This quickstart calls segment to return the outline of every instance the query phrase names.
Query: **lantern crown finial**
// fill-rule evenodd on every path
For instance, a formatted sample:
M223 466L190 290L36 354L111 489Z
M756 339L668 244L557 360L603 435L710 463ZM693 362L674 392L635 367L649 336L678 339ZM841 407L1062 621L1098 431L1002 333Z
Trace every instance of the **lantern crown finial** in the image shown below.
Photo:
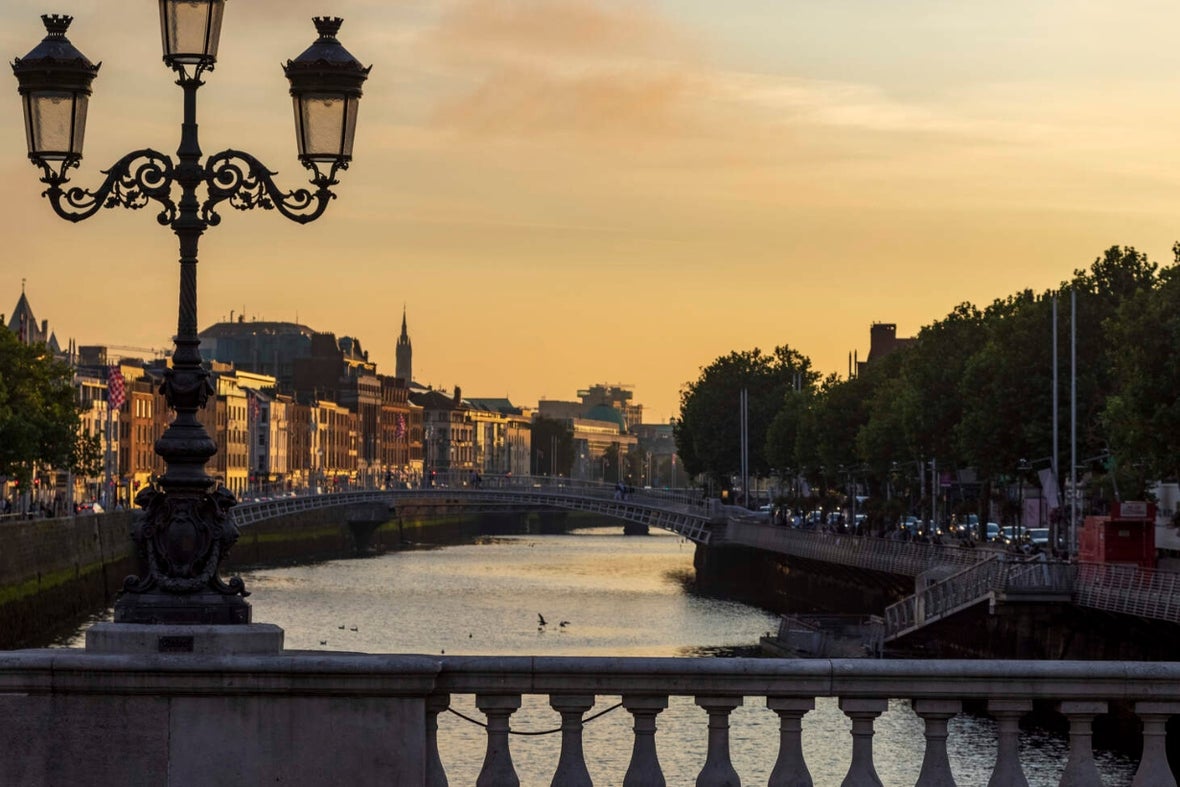
M344 20L339 17L313 17L313 22L321 39L335 39L338 32Z
M44 25L50 37L60 39L64 38L67 31L73 20L73 16L54 14L46 14L41 16Z

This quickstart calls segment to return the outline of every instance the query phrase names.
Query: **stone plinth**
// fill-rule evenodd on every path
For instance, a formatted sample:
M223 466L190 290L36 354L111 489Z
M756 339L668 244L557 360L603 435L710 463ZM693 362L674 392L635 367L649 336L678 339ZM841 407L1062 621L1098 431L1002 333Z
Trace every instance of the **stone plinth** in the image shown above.
M272 624L256 624L221 626L156 625L113 623L98 623L86 631L86 652L98 654L190 654L195 656L276 655L282 653L284 632L281 628Z

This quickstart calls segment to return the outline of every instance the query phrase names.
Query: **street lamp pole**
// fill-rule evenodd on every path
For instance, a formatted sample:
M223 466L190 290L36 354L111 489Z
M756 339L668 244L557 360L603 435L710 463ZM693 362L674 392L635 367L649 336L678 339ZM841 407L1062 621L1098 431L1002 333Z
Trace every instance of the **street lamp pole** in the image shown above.
M221 223L217 208L226 201L237 210L272 209L300 224L318 219L334 196L335 175L351 161L356 109L368 71L335 38L341 19L315 18L319 39L284 67L294 101L300 162L311 172L312 187L283 193L272 179L273 173L251 155L230 148L201 161L195 100L204 74L215 66L225 0L159 0L164 59L183 91L183 118L176 160L149 148L130 152L105 171L107 179L94 191L68 185L70 171L81 162L90 85L99 70L64 36L73 18L55 15L42 16L48 36L26 56L12 63L24 109L29 159L43 170L44 195L59 216L74 223L91 217L104 207L144 208L153 200L161 207L156 220L174 231L179 243L180 274L178 324L172 365L160 387L176 416L154 447L168 467L156 485L143 489L134 501L146 511L132 532L141 560L141 575L128 578L115 608L115 622L177 624L249 624L248 592L238 576L222 582L217 568L239 535L229 510L238 501L204 471L218 447L196 417L214 391L198 350L196 273L198 242L205 230ZM197 197L203 185L206 199Z

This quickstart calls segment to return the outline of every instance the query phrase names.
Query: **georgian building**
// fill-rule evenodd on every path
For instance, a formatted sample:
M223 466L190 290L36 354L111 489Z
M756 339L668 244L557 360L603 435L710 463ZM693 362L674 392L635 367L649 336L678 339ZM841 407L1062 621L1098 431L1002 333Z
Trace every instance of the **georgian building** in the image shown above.
M237 370L235 374L239 385L245 392L247 401L249 489L255 494L267 496L285 491L288 479L288 453L289 449L288 406L289 398L279 397L276 393L276 380L273 376Z
M470 406L462 400L460 388L451 396L442 391L431 390L421 393L411 392L410 400L423 408L423 429L424 473L428 475L434 472L441 473L467 472L475 470L474 430Z
M162 436L168 425L166 400L158 391L155 381L133 366L123 365L121 369L125 382L126 399L118 414L120 444L119 449L118 480L124 505L132 501L138 490L151 484L165 469L164 460L154 450L155 442Z
M388 486L396 482L413 483L420 477L422 465L422 443L414 440L415 432L421 433L422 409L409 401L409 387L405 380L399 377L379 376L381 391L381 406L379 414L378 441L378 463L384 473L379 485Z
M313 334L309 356L296 360L294 367L295 390L304 393L310 392L314 398L325 397L345 408L356 416L355 462L349 471L350 482L355 481L358 470L362 480L384 477L385 469L380 463L379 438L379 419L382 406L382 391L375 364L369 360L359 341L351 337L343 337L338 341L332 333Z
M240 497L246 495L249 484L249 416L246 392L239 384L231 365L213 362L211 375L215 393L209 399L205 407L196 414L216 443L218 450L206 467L206 472L217 479L230 491Z
M78 396L80 427L80 435L97 439L103 459L103 468L97 476L74 478L76 489L74 499L79 502L88 501L103 501L103 486L105 482L106 469L112 465L114 457L118 456L118 433L112 424L108 434L108 418L107 381L98 371L79 369L75 371L74 382Z
M316 421L311 405L305 402L301 402L295 397L281 395L277 396L287 404L287 460L288 466L287 489L292 490L303 490L309 488L312 484L311 474L313 450L313 436L316 430Z
M335 402L323 398L310 403L316 427L312 440L312 476L314 480L314 487L325 493L346 490L355 483L357 475L357 445L359 441L359 416Z
M474 439L474 461L480 474L510 474L527 475L529 471L529 460L531 448L531 414L514 405L506 398L473 398L465 400L470 405Z

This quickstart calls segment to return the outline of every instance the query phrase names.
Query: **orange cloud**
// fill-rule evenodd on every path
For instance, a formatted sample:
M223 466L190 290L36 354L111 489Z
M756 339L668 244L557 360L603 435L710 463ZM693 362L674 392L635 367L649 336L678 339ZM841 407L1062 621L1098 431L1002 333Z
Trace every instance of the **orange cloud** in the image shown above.
M552 134L634 139L682 132L691 126L691 97L703 81L698 55L678 28L641 2L623 5L603 0L462 0L440 16L436 25L422 37L424 52L445 72L448 85L428 115L432 127L465 133L503 137L530 137Z
M619 71L563 76L529 68L503 68L489 75L471 91L443 102L434 113L433 123L444 128L484 134L522 136L550 133L608 134L612 136L661 134L674 131L684 124L682 104L690 92L691 78L674 70Z
M567 59L572 57L609 55L615 58L624 54L653 54L677 47L678 36L672 27L641 3L633 3L623 6L601 0L463 0L443 14L431 38L434 45L451 56L461 58L487 56L490 52L499 57L547 54Z

